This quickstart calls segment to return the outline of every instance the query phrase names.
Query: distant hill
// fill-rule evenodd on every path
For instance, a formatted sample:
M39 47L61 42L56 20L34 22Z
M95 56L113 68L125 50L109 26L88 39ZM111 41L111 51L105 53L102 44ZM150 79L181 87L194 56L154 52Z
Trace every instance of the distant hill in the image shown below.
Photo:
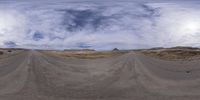
M73 52L71 51L75 52L78 51L76 52L81 51L96 51L93 49L64 49L64 51L68 51Z
M181 46L175 46L177 47L168 48L171 49L200 49L200 48L195 47L191 47Z

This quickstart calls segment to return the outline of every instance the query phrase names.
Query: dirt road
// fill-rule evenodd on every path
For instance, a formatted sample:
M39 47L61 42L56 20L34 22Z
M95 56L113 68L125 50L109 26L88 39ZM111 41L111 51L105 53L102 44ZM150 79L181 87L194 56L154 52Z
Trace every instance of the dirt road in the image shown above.
M198 60L192 61L166 61L153 58L133 53L129 53L118 57L114 57L94 59L62 58L64 57L55 56L40 52L36 51L25 51L20 53L0 60L0 100L200 100L200 63Z

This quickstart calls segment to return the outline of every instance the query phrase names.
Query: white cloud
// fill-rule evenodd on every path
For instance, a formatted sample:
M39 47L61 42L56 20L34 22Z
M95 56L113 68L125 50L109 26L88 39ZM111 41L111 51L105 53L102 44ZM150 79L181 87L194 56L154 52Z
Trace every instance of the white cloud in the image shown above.
M57 49L72 48L76 48L87 47L102 50L107 49L111 49L117 47L122 49L141 48L145 48L159 46L173 46L182 45L199 46L198 43L200 39L199 34L200 28L198 27L200 23L200 17L199 19L200 12L191 6L183 4L173 3L146 3L124 2L107 3L83 2L64 2L49 1L37 3L33 1L25 2L14 2L4 2L0 4L0 46L6 47L5 43L11 41L15 43L18 47L33 48L52 48Z

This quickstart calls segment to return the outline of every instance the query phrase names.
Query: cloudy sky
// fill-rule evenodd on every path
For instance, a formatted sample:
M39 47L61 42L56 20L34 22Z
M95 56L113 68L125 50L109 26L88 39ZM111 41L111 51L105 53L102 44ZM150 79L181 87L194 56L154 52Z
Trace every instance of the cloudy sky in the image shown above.
M129 49L157 47L186 46L200 46L200 8L198 0L175 0L168 0L167 2L163 0L126 0L128 1L120 0L112 0L110 1L102 0L41 0L0 0L0 47L14 47L31 48L54 49L77 48L91 48L99 50L108 50L114 48Z

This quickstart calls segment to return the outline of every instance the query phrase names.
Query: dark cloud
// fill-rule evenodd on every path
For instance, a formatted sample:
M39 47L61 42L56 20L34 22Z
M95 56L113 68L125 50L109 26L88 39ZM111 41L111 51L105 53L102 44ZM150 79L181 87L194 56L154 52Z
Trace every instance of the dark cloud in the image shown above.
M144 9L145 13L141 16L149 18L156 17L160 17L161 13L160 15L160 10L161 8L160 7L156 8L154 8L151 6L145 4L141 4L141 7Z
M15 42L11 41L6 41L8 42L4 42L4 45L7 47L16 47L17 46Z
M89 10L81 10L67 9L65 10L61 10L59 11L64 11L65 13L63 20L63 23L61 24L65 25L67 30L70 31L77 31L81 30L87 26L88 26L88 25L94 29L96 29L100 27L101 26L105 26L102 24L106 24L105 21L105 20L110 19L106 16L103 16L100 11L93 10L87 9Z
M80 48L85 48L83 49L89 48L93 47L92 46L86 43L82 42L81 43L77 43L77 46Z
M55 39L63 40L66 38L59 36L49 35L49 39L52 40L57 40Z
M39 32L35 32L32 37L33 40L38 41L44 38L43 34Z

